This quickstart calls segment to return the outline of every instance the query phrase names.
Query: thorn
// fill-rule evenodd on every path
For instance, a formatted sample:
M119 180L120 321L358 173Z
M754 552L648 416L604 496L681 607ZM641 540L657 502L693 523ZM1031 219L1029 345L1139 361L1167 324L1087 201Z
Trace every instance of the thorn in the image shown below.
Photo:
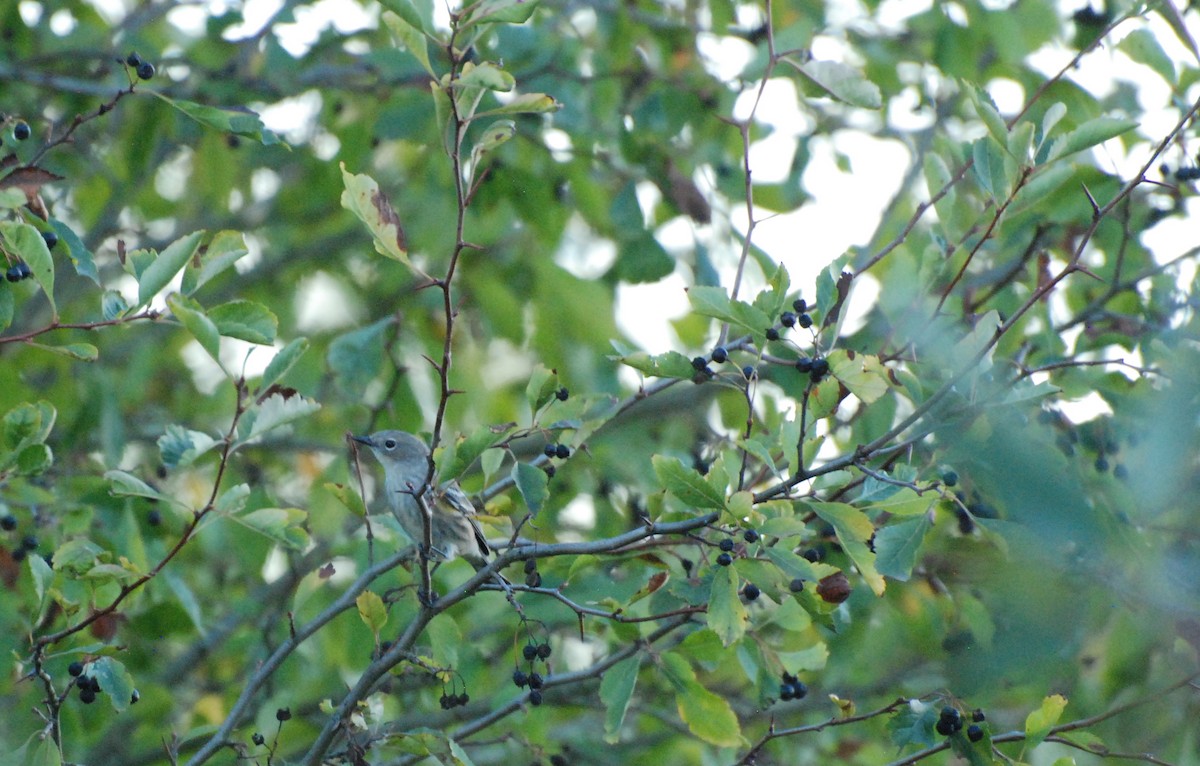
M1096 201L1090 191L1085 184L1081 183L1084 192L1093 210L1093 221L1097 220L1101 217L1100 209Z
M1074 271L1078 271L1100 282L1104 282L1104 280L1094 273L1085 267L1076 264L1073 268Z

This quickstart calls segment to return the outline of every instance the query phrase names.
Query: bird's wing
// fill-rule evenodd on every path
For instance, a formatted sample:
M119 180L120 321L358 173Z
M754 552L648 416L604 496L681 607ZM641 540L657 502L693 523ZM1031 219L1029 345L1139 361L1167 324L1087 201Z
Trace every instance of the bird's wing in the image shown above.
M487 543L481 527L475 517L477 512L475 507L468 496L457 483L452 481L448 483L441 488L442 495L446 502L465 518L470 524L481 554L486 557L491 553L490 548Z

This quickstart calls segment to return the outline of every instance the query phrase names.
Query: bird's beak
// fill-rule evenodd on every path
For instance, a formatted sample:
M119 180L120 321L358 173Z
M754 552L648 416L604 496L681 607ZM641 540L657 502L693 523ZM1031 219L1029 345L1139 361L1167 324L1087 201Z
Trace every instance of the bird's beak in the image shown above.
M353 441L369 446L373 446L371 440L369 436L362 436L352 435L351 438Z

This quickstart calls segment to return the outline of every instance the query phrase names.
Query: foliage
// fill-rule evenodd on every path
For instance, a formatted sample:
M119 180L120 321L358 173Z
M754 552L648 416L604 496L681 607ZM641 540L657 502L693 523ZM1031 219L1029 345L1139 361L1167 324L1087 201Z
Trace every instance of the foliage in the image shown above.
M3 9L0 251L10 278L0 282L0 623L11 665L0 697L2 764L259 763L876 763L957 762L1190 762L1198 756L1193 682L1200 639L1196 517L1200 357L1195 299L1196 251L1156 252L1156 233L1177 224L1192 205L1197 59L1186 11L1118 2L1064 16L1049 0L936 4L895 21L894 4L869 2L850 23L822 3L686 4L478 0L452 12L424 0L341 5L346 17L297 43L321 3L287 2L258 26L232 4L206 14L185 3L155 3L114 14L83 2L10 4ZM474 493L497 557L478 573L460 560L433 568L378 506L376 468L345 437L387 426L423 433L435 449L431 470ZM807 282L795 265L825 255L762 244L761 225L822 195L810 170L840 136L865 133L904 145L911 165L876 223L865 210L862 241ZM662 297L686 284L688 313L672 322L673 347L649 347L622 327L663 319L655 306L630 306L634 286L654 284ZM1113 55L1167 90L1124 81L1104 92L1075 78L1076 65ZM757 149L770 140L794 150L783 180L758 180ZM806 128L793 134L763 116L791 88ZM1017 85L1025 105L1000 108L989 91ZM884 181L849 154L862 185ZM1046 50L1061 53L1062 69L1043 72ZM745 57L732 73L715 49Z

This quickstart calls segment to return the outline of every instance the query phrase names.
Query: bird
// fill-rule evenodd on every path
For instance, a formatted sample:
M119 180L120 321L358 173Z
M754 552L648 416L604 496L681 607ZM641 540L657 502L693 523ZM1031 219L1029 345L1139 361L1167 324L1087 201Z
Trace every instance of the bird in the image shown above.
M387 504L403 530L421 549L425 540L424 515L418 497L423 499L430 511L432 547L426 554L435 561L450 561L461 556L478 570L486 566L491 555L491 550L475 517L477 510L457 482L452 480L432 489L427 485L430 451L426 444L416 436L400 430L384 430L365 436L352 436L353 441L367 446L384 468Z

